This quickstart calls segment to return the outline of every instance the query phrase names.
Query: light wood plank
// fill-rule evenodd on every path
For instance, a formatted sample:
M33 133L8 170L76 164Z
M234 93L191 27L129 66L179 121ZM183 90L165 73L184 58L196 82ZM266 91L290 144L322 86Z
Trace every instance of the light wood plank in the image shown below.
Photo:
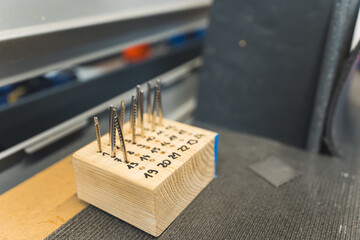
M0 196L0 239L43 239L76 214L88 205L88 204L80 200L76 197L76 190L71 161L71 157L69 156L39 173Z

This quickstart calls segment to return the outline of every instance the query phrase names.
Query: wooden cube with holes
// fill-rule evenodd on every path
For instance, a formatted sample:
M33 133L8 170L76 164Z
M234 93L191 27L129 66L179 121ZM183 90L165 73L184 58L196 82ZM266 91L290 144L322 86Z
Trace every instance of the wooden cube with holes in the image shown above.
M124 129L126 149L129 163L125 163L118 138L116 144L117 148L116 157L111 159L108 133L102 137L102 153L97 153L97 142L95 141L82 148L73 154L73 166L76 182L78 197L83 200L121 219L154 236L159 236L191 202L209 183L215 177L218 134L216 133L170 120L164 119L162 126L156 126L155 131L151 131L151 123L145 123L145 137L138 135L134 144L129 131L129 123L124 124ZM139 134L141 128L137 127L137 131Z

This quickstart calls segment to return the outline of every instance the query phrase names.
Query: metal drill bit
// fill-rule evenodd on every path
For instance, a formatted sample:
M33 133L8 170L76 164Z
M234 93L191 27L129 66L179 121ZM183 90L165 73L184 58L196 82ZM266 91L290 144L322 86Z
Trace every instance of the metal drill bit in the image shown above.
M150 124L151 120L151 83L149 80L147 83L147 111L148 121Z
M118 111L116 106L114 106L113 109L114 123L115 133L114 138L115 136L115 143L114 141L115 145L115 149L116 147L116 129L115 118L119 118Z
M142 91L140 91L140 105L138 106L139 108L138 112L140 113L140 121L141 133L141 137L145 137L144 128L144 121L143 117L144 111L144 103L143 105L144 99L144 92Z
M97 141L98 147L98 151L96 152L100 153L102 152L101 139L100 129L98 119L97 117L94 117L95 129Z
M112 115L110 129L110 134L109 132L111 141L110 143L111 149L111 155L110 153L111 158L115 158L116 156L116 130L114 122L114 108L112 108L111 111L113 112Z
M152 125L152 131L155 131L156 120L158 107L158 99L159 101L158 94L158 85L156 85L155 94L154 93L153 108Z
M125 107L124 100L121 101L120 116L120 126L123 133L124 131L124 127L123 129L124 124L125 114Z
M113 115L114 119L116 115L117 117L118 115L117 107L115 106L113 106ZM115 130L115 147L116 145L116 128ZM115 123L114 124L115 126Z
M132 103L131 102L130 110L130 114L129 127L129 131L127 132L132 133L132 129L133 115ZM132 98L134 97L133 95Z
M118 131L119 138L122 152L123 152L123 155L125 163L129 163L128 158L127 160L127 155L125 143L123 134L119 121L120 123L118 116L115 116L114 121L116 127Z
M113 118L113 105L110 105L109 110L109 141L108 145L112 144L111 143L111 139L110 130Z
M139 108L140 104L140 85L137 85L136 88L136 97L137 105ZM140 126L140 111L138 111L137 114L137 125Z
M136 118L137 108L135 100L135 98L136 97L132 96L131 109L131 121L130 125L131 123L132 139L132 143L135 144L136 142Z
M157 80L158 94L158 102L159 118L159 125L162 125L163 117L162 101L161 100L161 83L160 79Z

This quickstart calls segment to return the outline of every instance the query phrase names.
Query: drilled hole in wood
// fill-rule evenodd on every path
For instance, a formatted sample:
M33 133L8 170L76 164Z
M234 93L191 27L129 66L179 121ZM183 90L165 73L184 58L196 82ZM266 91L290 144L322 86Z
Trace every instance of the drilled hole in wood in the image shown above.
M156 161L153 159L148 160L151 162L152 162Z
M165 151L162 151L159 153L164 154L165 154Z
M139 170L144 170L145 168L146 167L143 166L139 167Z

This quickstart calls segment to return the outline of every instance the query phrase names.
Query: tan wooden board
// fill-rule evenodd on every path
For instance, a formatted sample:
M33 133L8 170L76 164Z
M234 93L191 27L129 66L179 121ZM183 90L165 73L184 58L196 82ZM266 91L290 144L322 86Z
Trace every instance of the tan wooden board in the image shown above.
M102 136L102 153L97 153L97 144L96 140L73 154L73 163L79 199L80 198L129 223L155 236L159 236L169 225L214 177L215 166L214 159L214 144L216 133L163 118L163 126L157 126L155 131L151 131L151 123L145 123L145 137L137 136L136 143L133 144L129 128L129 123L125 124L124 130L129 163L125 163L118 139L117 142L117 158L110 158L109 134ZM137 127L137 131L139 134L141 128Z
M0 239L12 240L31 239L43 239L80 211L85 208L88 204L78 199L76 195L76 190L71 161L71 157L69 156L32 177L10 190L0 196Z

